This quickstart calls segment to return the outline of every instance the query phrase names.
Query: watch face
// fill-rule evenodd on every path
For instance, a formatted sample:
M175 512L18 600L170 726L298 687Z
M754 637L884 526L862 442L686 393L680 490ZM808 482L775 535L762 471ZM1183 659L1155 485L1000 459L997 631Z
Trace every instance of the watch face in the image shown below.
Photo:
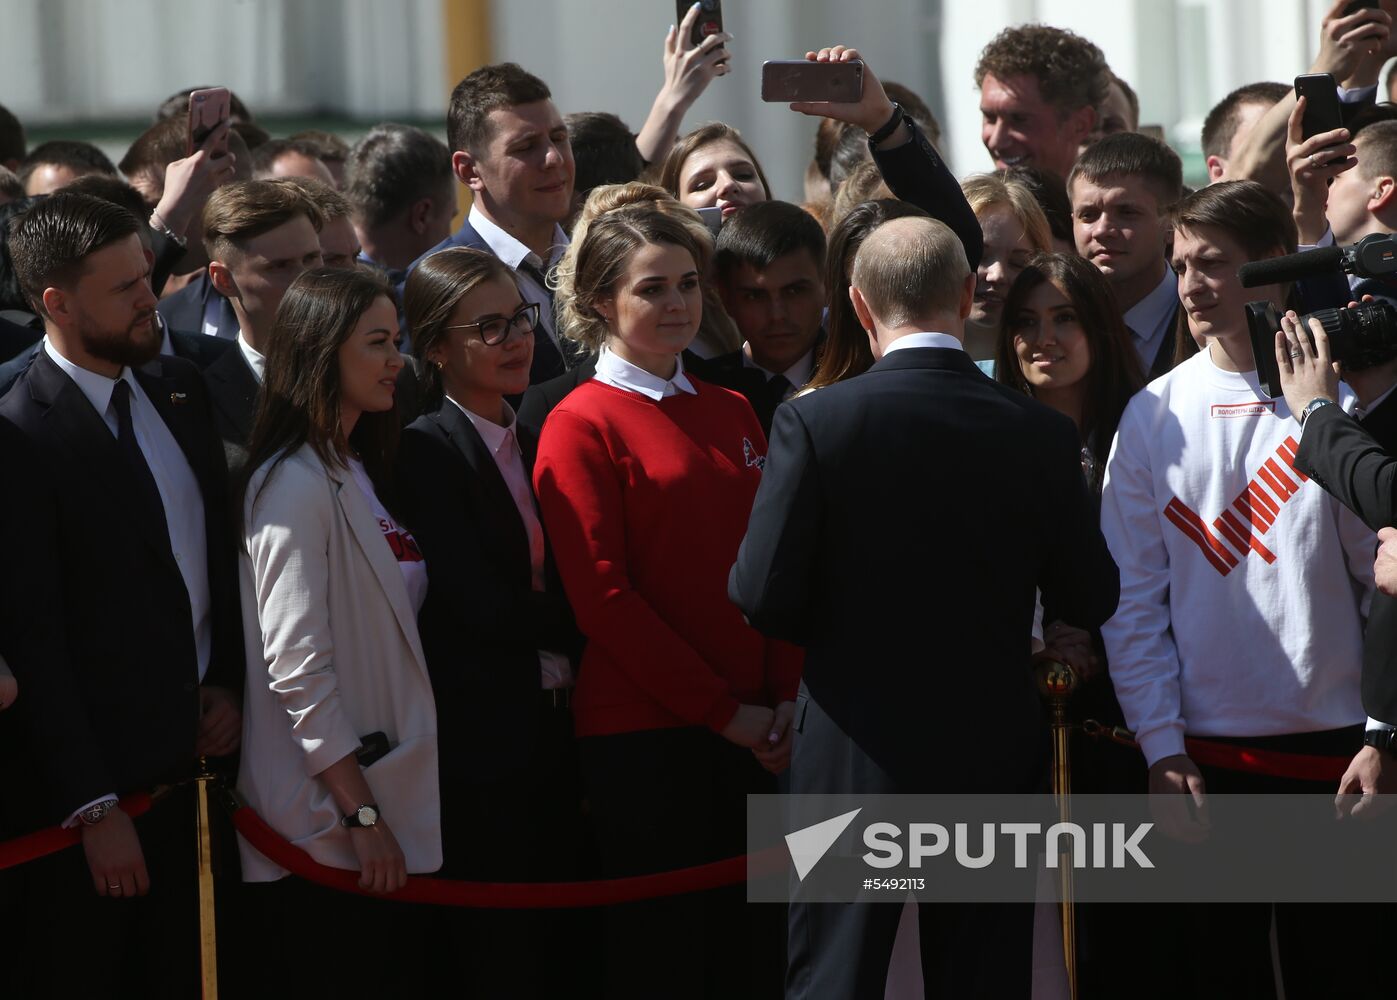
M364 827L369 827L376 824L378 817L377 810L371 806L366 805L358 808L356 816L360 825Z

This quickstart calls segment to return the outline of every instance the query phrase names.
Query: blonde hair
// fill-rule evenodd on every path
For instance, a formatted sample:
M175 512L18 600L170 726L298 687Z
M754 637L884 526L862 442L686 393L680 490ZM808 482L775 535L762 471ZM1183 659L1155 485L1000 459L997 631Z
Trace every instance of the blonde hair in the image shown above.
M986 174L978 174L965 178L961 185L966 198L977 218L990 209L1007 208L1022 227L1032 250L1043 252L1052 250L1052 234L1047 218L1031 190L1025 185L1017 181Z
M688 234L701 276L704 302L703 316L697 338L720 353L741 348L741 336L722 308L705 277L714 247L711 233L697 212L681 204L662 187L640 182L599 186L591 191L575 222L570 243L557 267L554 282L557 300L560 304L560 334L592 351L598 350L608 334L605 325L591 308L597 290L591 290L588 303L578 304L579 258L597 221L615 212L626 211L630 214L647 209L672 219Z
M860 164L853 170L839 187L834 197L825 229L833 229L851 209L864 202L894 197L884 181L880 170L876 163L870 160Z

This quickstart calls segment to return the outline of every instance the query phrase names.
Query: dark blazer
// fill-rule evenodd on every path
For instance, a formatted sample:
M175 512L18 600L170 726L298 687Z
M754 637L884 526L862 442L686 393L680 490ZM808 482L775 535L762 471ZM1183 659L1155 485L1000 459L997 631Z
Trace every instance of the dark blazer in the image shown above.
M1355 513L1374 531L1397 524L1397 442L1397 401L1391 396L1359 422L1336 406L1322 406L1306 420L1295 466ZM1365 711L1372 718L1397 726L1397 599L1375 590L1366 627L1360 690Z
M201 334L193 334L169 329L173 355L189 361L202 371L236 344L232 341ZM0 366L0 396L8 391L28 368L41 349L39 342L43 335L42 331L34 331L35 337L28 350L23 350Z
M453 402L446 400L437 410L421 416L402 432L397 469L404 516L427 562L431 586L419 617L419 630L438 708L439 764L443 788L449 792L454 784L495 778L526 767L537 737L541 675L538 649L557 651L578 660L582 642L549 554L546 565L547 590L533 591L530 551L525 527L496 462L470 421ZM526 426L516 426L527 473L531 475L538 437Z
M1029 663L1035 588L1068 620L1090 630L1105 622L1117 606L1119 577L1100 531L1080 466L1080 442L1071 421L1029 398L985 377L962 350L923 348L898 351L880 360L864 375L794 399L779 408L747 534L729 580L729 595L759 631L806 647L803 689L808 704L798 705L791 792L975 792L1031 790L1047 758L1043 715ZM808 738L807 711L825 719L818 736Z
M25 353L27 349L38 343L43 335L43 331L0 319L0 362L6 362Z
M761 370L746 366L743 351L739 349L703 362L703 377L708 381L740 393L748 400L757 416L764 433L770 437L774 413L783 400L768 389L768 380ZM814 343L812 373L817 370L825 339L823 328Z
M203 372L207 386L216 428L220 438L224 443L229 470L239 465L244 457L253 426L259 383L242 352L235 342L234 349L227 351Z
M219 303L218 338L230 340L235 339L239 331L239 323L229 300L214 289L206 270L184 288L160 301L156 308L170 329L196 332L203 335L203 320L206 306L211 296L216 297Z
M963 243L971 270L976 269L983 254L983 234L979 222L967 201L956 177L948 168L920 127L908 119L915 136L911 141L887 150L873 149L872 155L886 184L896 197L920 208L952 229Z
M123 462L117 441L75 383L42 352L0 404L0 419L14 427L0 460L10 471L7 482L18 487L19 519L27 544L46 555L40 563L7 559L0 563L6 592L23 587L53 616L47 628L12 647L7 631L4 651L23 693L7 713L5 736L18 742L5 749L4 778L7 817L24 826L52 824L104 793L136 793L190 774L199 714L197 660L187 592L161 517L151 509ZM213 635L212 657L204 683L242 692L243 662L236 561L227 480L204 386L192 364L161 356L135 373L137 380L171 430L199 482L205 512Z
M535 338L535 347L530 372L530 386L561 376L567 369L562 355L550 336L541 330ZM466 218L458 230L441 243L429 250L411 264L407 270L407 276L425 259L435 253L454 247L467 247L494 254L490 246ZM542 307L549 310L552 304L545 302ZM518 401L512 401L512 405L518 406Z

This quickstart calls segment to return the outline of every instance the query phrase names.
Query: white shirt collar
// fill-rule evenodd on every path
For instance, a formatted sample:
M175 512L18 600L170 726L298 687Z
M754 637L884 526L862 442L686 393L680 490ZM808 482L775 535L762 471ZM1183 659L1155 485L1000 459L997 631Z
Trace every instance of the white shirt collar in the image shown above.
M476 430L492 456L498 456L510 438L517 439L515 412L507 401L503 404L508 421L506 425L502 426L473 412L453 398L447 395L448 399L461 410Z
M117 381L124 380L130 384L133 394L140 390L129 367L123 367L117 378L113 379L83 368L71 362L58 352L46 336L43 342L44 350L52 361L74 381L97 412L104 420L111 403L111 397Z
M1153 291L1124 314L1124 322L1138 340L1152 341L1155 335L1173 316L1179 305L1176 274L1166 265L1162 279Z
M814 370L814 351L813 347L783 372L773 372L759 365L752 357L749 343L744 342L742 350L743 366L762 372L767 379L780 375L784 376L794 389L799 389L809 382Z
M540 260L538 256L512 235L497 225L480 211L478 205L473 205L467 219L498 259L517 271L522 263L527 262L537 268L544 269L551 266L561 255L568 245L568 237L561 227L555 224L550 260L546 262Z
M883 350L884 357L898 350L921 348L938 348L964 351L964 345L960 340L948 334L936 332L920 332L901 336L896 339Z
M697 395L697 390L685 374L682 355L676 355L676 370L674 376L667 381L631 363L603 346L598 357L595 378L604 384L638 393L656 401L681 392Z
M265 358L263 354L252 348L240 330L236 338L236 342L246 362L253 373L260 386L264 380Z

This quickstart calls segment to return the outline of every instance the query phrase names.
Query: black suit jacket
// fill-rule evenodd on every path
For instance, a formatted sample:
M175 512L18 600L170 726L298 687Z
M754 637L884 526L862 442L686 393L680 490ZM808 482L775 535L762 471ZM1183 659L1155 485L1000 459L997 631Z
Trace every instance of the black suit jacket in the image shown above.
M0 404L0 422L9 424L0 457L7 471L4 503L12 537L25 536L15 551L42 553L42 558L7 558L0 565L4 594L24 593L24 606L40 624L21 631L3 630L3 652L20 684L22 695L4 715L6 819L24 828L56 823L101 794L138 792L186 776L192 767L199 711L198 667L188 595L161 517L144 502L110 430L75 383L42 352ZM135 375L173 434L199 482L205 512L213 636L212 660L203 683L242 692L243 662L236 561L227 481L204 387L192 364L162 356Z
M1397 401L1391 396L1359 422L1336 406L1325 406L1313 412L1306 422L1297 455L1296 467L1360 517L1374 531L1397 524L1397 440ZM1397 726L1397 599L1375 590L1365 632L1361 693L1365 711L1373 718Z
M833 726L822 728L824 746L806 746L800 705L791 791L848 792L851 774L885 774L878 790L914 792L1022 791L1032 787L1047 756L1042 713L1030 665L1030 637L1036 587L1065 619L1090 630L1107 620L1117 605L1119 577L1100 532L1080 466L1080 444L1073 423L1046 407L985 377L963 351L925 348L890 353L862 376L791 400L778 410L750 525L729 580L729 595L761 633L805 646L804 692Z
M5 362L23 354L43 337L43 331L0 319L0 362Z
M239 330L239 323L229 300L214 289L206 270L184 288L161 300L156 308L171 330L193 331L203 335L203 320L206 306L211 296L216 298L218 305L218 339L235 340Z
M446 795L461 782L477 782L521 770L527 765L537 736L541 674L538 649L553 650L577 659L582 643L550 556L546 561L546 591L533 591L530 551L525 526L495 461L470 421L449 399L436 410L417 419L401 435L397 476L405 519L427 560L431 586L419 617L420 633L437 704L440 772ZM530 475L538 438L526 427L518 426L518 442Z
M235 342L233 350L227 351L203 372L211 402L215 426L224 446L228 468L233 469L240 465L245 456L254 421L257 397L261 385Z

